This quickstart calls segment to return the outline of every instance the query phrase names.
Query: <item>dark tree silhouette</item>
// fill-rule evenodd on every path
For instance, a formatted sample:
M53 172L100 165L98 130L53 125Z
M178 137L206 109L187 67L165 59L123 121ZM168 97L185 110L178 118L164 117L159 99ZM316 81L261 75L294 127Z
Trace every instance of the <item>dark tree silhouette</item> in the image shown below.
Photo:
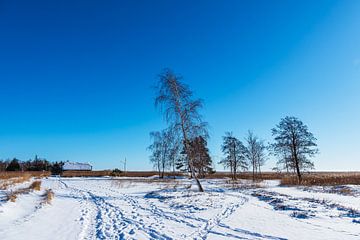
M196 136L193 140L192 139L188 145L190 149L191 157L193 159L193 163L195 170L201 178L205 177L205 174L208 174L213 172L212 164L212 160L209 153L209 149L207 147L207 143L206 139L201 136L197 137Z
M20 171L21 169L20 162L21 161L15 158L9 163L9 164L6 169L6 171Z
M280 158L287 168L293 168L297 175L298 181L300 184L302 180L302 171L308 169L314 168L314 163L309 159L319 152L318 151L316 141L317 140L314 136L308 129L306 125L296 117L284 117L276 127L272 129L272 133L275 142L271 146L273 152Z
M156 85L157 96L155 100L155 106L160 107L160 108L164 114L166 121L173 126L175 130L180 131L184 145L185 152L188 157L191 174L195 179L199 189L199 191L203 191L201 184L196 175L194 167L194 160L190 152L189 144L192 139L198 136L204 136L206 139L207 133L207 124L203 122L198 110L202 108L202 101L198 99L194 100L193 98L193 94L189 87L181 82L181 77L177 76L169 69L165 69L159 76L159 81L157 87Z

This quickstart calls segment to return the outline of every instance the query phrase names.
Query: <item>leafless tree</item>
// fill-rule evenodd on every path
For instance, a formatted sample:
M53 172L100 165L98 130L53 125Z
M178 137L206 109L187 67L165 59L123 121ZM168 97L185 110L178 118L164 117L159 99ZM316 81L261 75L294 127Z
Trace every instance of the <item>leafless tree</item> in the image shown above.
M150 135L153 142L148 148L152 153L150 160L158 171L160 178L164 178L165 170L172 167L174 168L176 157L179 148L178 145L177 140L172 129L167 129L160 132L159 131L151 132Z
M185 151L188 157L190 170L198 185L199 191L204 191L195 173L194 164L189 146L190 140L197 136L207 136L207 124L201 120L202 118L199 112L203 105L200 99L193 100L193 94L189 87L181 82L181 77L176 75L169 69L165 69L159 76L159 81L157 87L156 85L157 96L155 100L155 106L160 107L164 115L167 122L172 125L175 129L181 133Z
M265 165L266 157L266 147L263 140L261 140L250 131L248 131L248 134L245 140L246 140L247 145L246 146L246 157L252 168L253 180L255 180L255 176L259 173L261 177L261 166Z
M163 150L162 147L162 139L161 132L157 131L155 131L150 133L150 136L152 140L152 143L148 148L151 152L150 160L153 164L154 168L156 168L158 172L159 178L161 175L161 170Z
M276 127L272 129L272 134L274 137L274 142L271 146L274 153L279 157L283 157L282 161L284 162L287 167L292 168L296 173L298 178L298 182L301 183L302 179L302 171L308 169L314 168L314 163L309 159L319 152L318 151L316 141L317 140L304 123L297 118L288 116L280 120L280 123Z
M226 132L226 134L223 138L223 141L222 150L225 155L225 158L220 161L220 165L221 164L226 168L230 168L232 175L232 177L235 181L237 172L239 169L243 170L247 170L248 168L248 164L246 161L246 149L242 142L240 140L233 136L234 135L230 132Z

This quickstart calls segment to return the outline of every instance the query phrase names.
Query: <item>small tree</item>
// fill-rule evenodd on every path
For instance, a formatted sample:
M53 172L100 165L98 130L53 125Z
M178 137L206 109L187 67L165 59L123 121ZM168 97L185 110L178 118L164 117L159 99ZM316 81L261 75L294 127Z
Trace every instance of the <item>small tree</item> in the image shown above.
M152 150L152 155L150 156L150 160L153 164L154 168L156 168L158 172L159 177L161 178L162 176L161 174L162 166L165 166L164 150L163 148L164 146L162 133L158 131L156 131L150 133L150 136L153 142L148 148L151 152Z
M230 168L230 170L232 174L232 177L235 181L237 172L239 169L243 170L247 170L248 168L248 164L246 161L246 149L242 142L235 137L233 135L231 132L226 132L226 134L223 138L222 152L225 154L225 158L219 162L226 168Z
M164 177L165 169L172 167L174 168L175 162L178 152L179 147L178 146L177 139L172 129L167 129L160 132L158 131L149 133L152 139L153 143L147 148L153 152L150 158L151 161L157 169L159 173L159 177L162 178Z
M205 138L201 136L197 136L199 137L195 137L193 140L192 139L188 145L190 149L191 156L194 162L193 163L195 170L201 178L205 177L205 174L208 174L213 172L212 165L212 160L209 153L209 149L207 147L207 142Z
M253 180L255 180L255 177L258 172L261 176L261 166L265 165L266 157L266 148L264 143L265 142L261 140L250 131L248 131L248 134L246 138L246 144L247 142L246 149L246 157L252 168Z
M302 180L302 171L314 168L314 163L309 159L319 152L318 151L316 141L317 140L304 123L297 118L288 116L280 120L280 123L276 127L272 129L272 134L274 138L274 142L271 146L274 153L276 155L280 158L287 168L293 168L297 175L298 181L300 184Z

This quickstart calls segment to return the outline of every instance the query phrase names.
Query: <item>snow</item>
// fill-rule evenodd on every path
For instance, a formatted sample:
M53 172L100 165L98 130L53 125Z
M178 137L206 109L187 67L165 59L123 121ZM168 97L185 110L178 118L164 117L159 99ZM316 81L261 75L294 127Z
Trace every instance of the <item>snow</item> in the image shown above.
M201 193L196 191L196 184L190 179L162 180L150 178L66 178L53 177L42 180L42 190L19 196L16 202L0 201L0 239L12 240L19 239L279 239L360 239L360 199L351 195L344 195L318 188L280 187L277 181L267 181L257 184L247 181L235 184L225 180L201 180L207 192ZM41 204L41 196L46 188L54 190L55 196L50 204ZM350 186L356 192L360 192L360 186ZM0 191L0 196L4 195L6 191Z
M63 166L63 170L92 170L92 167L90 163L86 163L72 162L66 161L68 162L65 162Z

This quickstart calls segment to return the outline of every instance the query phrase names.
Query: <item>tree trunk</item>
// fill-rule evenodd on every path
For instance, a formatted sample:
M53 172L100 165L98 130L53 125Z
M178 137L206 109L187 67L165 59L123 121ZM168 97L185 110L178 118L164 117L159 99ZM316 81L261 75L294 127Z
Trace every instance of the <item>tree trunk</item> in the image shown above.
M234 174L233 179L236 180L237 163L236 154L236 147L234 142L233 144L233 151L234 157L233 155L234 165L234 171L233 169Z
M252 163L253 167L252 165L253 171L253 181L255 181L255 163L254 159L252 159Z
M173 178L175 179L176 178L175 173L175 161L173 161Z
M258 162L259 176L261 180L262 178L261 169L260 162Z
M296 171L298 179L298 184L301 184L302 180L301 172L300 171L298 159L296 155L294 156L295 158Z
M294 159L296 172L298 180L298 184L301 184L302 180L302 178L299 165L299 161L297 153L297 148L295 142L295 137L293 136L292 144L293 156Z
M164 171L165 167L163 163L162 170L162 174L161 178L164 178Z

